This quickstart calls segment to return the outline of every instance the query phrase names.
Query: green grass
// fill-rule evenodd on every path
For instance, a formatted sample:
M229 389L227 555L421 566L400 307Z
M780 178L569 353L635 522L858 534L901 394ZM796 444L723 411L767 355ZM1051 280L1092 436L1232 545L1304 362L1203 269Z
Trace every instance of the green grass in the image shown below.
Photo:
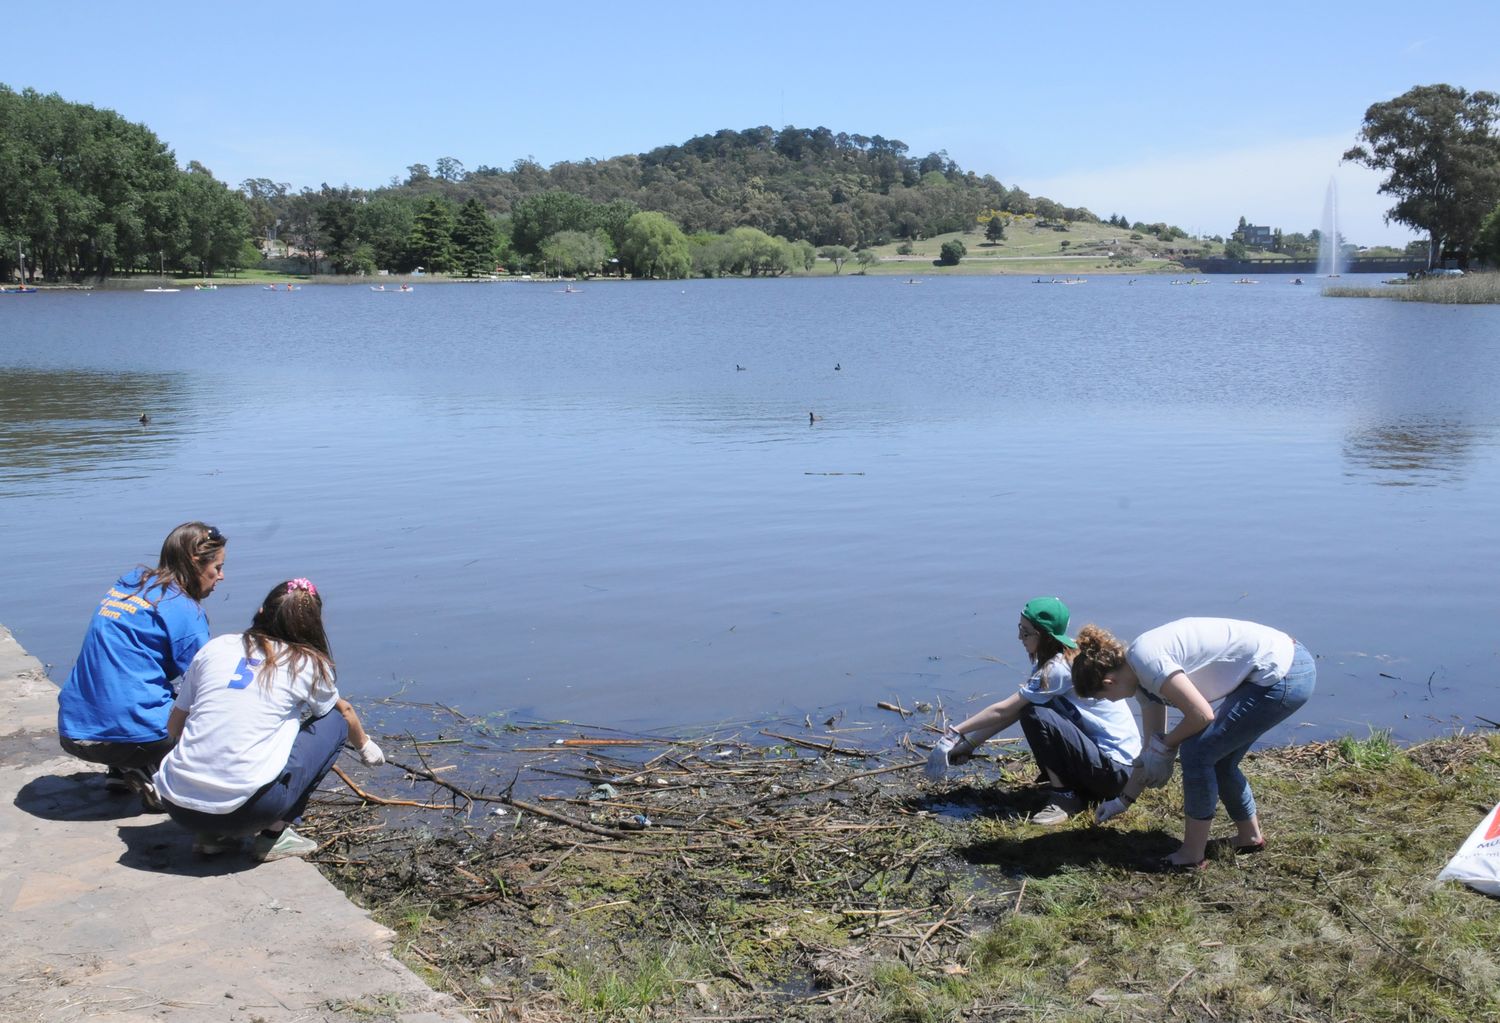
M1383 298L1405 301L1445 304L1500 304L1500 272L1478 272L1456 277L1424 278L1409 282L1404 280L1377 286L1325 286L1322 291L1323 296L1341 298Z

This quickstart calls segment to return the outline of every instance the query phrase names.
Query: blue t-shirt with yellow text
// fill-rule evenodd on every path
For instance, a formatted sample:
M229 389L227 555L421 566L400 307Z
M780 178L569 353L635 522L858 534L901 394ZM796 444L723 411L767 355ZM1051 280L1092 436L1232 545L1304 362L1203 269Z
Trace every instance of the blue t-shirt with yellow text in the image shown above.
M139 589L143 570L137 569L122 576L101 601L87 632L78 658L59 696L58 732L63 737L77 741L148 743L163 739L175 692L171 682L183 674L200 647L209 640L208 620L200 604L177 587Z

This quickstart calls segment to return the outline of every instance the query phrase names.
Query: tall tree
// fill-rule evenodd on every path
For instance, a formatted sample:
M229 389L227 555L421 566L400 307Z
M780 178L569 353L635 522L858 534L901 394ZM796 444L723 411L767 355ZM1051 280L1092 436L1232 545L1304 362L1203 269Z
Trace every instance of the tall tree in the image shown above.
M494 270L496 255L496 232L494 223L482 203L476 199L470 199L461 206L452 234L454 252L458 270L469 277L490 273Z
M1385 217L1429 234L1429 265L1450 251L1465 260L1484 217L1500 200L1500 138L1495 131L1500 115L1500 95L1485 91L1471 92L1448 84L1417 86L1393 99L1368 107L1360 134L1363 143L1347 150L1342 158L1388 173L1379 190L1398 199Z
M196 161L191 161L188 170L181 175L179 184L184 196L183 208L187 261L207 276L237 261L250 230L250 215L243 198L214 177L208 169Z
M451 205L443 198L433 197L424 202L416 216L412 232L410 258L430 272L446 272L454 266L454 254L452 237L455 221Z

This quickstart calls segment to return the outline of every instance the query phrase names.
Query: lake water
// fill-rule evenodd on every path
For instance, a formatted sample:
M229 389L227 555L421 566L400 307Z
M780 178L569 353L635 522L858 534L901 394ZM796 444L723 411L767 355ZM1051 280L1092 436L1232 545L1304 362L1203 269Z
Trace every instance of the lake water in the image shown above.
M304 574L321 586L345 692L453 704L470 713L653 728L841 711L869 721L875 700L939 701L954 714L1013 690L1025 667L1014 624L1025 599L1052 593L1123 638L1184 614L1244 617L1287 628L1321 656L1318 693L1281 737L1314 738L1386 726L1407 740L1500 718L1496 696L1500 470L1500 309L1321 298L1316 283L1181 287L1159 278L1096 278L1079 287L997 278L847 278L611 283L423 286L407 296L352 287L13 296L0 299L0 524L5 566L0 619L63 680L98 596L121 569L153 557L172 524L201 517L229 535L227 580L206 603L216 632L242 629L271 583Z

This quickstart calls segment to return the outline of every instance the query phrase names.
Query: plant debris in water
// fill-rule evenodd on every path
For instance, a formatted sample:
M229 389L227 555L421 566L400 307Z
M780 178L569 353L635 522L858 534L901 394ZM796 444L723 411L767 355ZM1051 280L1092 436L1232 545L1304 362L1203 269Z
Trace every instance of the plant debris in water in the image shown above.
M1259 752L1247 758L1269 844L1254 857L1217 847L1207 869L1194 876L1149 876L1132 869L1141 858L1173 849L1181 829L1179 786L1150 791L1128 815L1100 828L1085 813L1059 829L1029 823L1046 799L1023 743L1002 743L935 785L915 770L937 730L901 715L896 733L885 727L714 729L695 739L632 735L559 722L501 729L441 707L436 737L382 735L392 764L331 779L307 820L323 871L397 933L396 953L413 969L460 1000L477 1020L1188 1020L1235 1021L1500 1019L1500 901L1432 879L1500 793L1500 737L1467 734L1401 749L1382 734Z

